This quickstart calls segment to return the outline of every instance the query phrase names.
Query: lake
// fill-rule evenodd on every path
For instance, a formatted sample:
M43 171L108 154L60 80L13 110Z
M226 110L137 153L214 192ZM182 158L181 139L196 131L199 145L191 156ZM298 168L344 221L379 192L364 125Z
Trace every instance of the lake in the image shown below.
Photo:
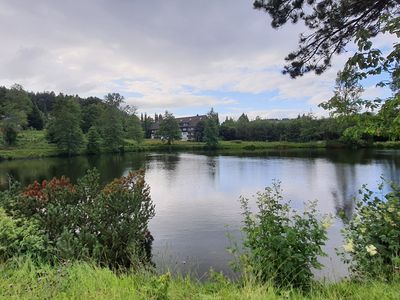
M270 185L274 179L281 181L284 197L291 200L294 207L301 208L304 201L317 199L320 212L336 215L341 209L350 216L353 208L353 199L362 184L367 184L372 189L376 189L381 176L399 183L400 173L400 150L305 150L295 150L269 151L243 154L233 153L128 153L121 155L80 156L69 158L51 158L0 162L0 186L3 190L7 185L8 175L26 184L39 180L65 175L74 181L85 173L87 169L95 167L101 172L101 181L107 182L132 170L144 168L146 172L146 180L151 188L151 195L156 207L156 215L149 225L154 238L153 249L154 259L159 269L184 272L190 271L200 278L212 267L217 271L221 271L231 275L229 263L233 258L225 251L230 242L226 236L227 232L240 241L241 213L239 201L240 196L250 197ZM325 247L329 257L320 259L325 265L324 270L316 272L317 277L340 278L346 274L346 269L335 255L335 247L340 247L343 243L340 232L343 223L338 218L329 232L329 241Z

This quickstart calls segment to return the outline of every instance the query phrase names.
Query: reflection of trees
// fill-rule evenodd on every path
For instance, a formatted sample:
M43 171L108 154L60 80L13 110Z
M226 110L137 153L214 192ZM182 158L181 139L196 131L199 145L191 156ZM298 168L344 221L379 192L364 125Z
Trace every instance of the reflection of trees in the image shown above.
M208 172L210 176L214 179L217 171L217 164L218 164L217 160L215 156L207 156L207 160L206 161L208 168Z
M2 182L7 182L8 175L9 176L25 185L29 184L36 180L41 181L45 179L50 179L54 177L59 177L63 175L70 177L72 180L85 173L87 168L87 159L84 157L73 157L69 158L50 158L30 160L18 160L0 163L1 175L1 188L5 188Z
M29 184L36 180L41 181L45 179L50 179L54 177L67 176L74 182L85 174L87 170L95 167L99 170L102 184L108 182L115 178L122 176L127 169L132 170L136 170L145 167L147 158L145 153L128 153L123 155L115 154L109 154L94 156L85 156L65 157L49 158L30 160L18 160L0 163L0 188L3 189L7 188L9 176L25 185Z
M162 165L162 169L169 171L175 171L179 163L180 159L180 157L178 153L167 153L169 154L164 154L157 157L157 159Z
M335 174L337 185L336 183L337 190L332 190L331 192L334 202L335 210L337 216L343 219L350 219L353 212L354 206L354 202L353 198L355 195L351 193L353 193L353 189L356 185L356 178L355 165L353 164L346 165L340 164L334 164Z

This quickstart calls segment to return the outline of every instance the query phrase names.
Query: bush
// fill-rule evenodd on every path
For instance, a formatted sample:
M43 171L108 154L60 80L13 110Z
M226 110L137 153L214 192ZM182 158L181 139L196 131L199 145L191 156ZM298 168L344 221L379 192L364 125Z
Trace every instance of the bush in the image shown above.
M41 257L46 256L46 240L44 234L38 228L36 222L14 219L6 215L5 211L0 206L0 261L5 261L14 256L29 255L32 257Z
M350 264L350 270L353 277L358 279L365 278L375 278L379 277L388 280L399 274L400 260L400 187L394 184L390 184L392 191L384 195L384 191L385 183L379 186L377 194L369 190L365 184L359 192L362 197L356 201L355 211L352 218L345 225L343 232L346 243L339 252L345 262Z
M244 260L246 264L245 268L259 281L263 283L269 282L278 287L295 287L303 289L309 288L313 277L312 268L319 269L323 266L318 261L318 256L326 255L321 248L327 239L326 230L330 225L328 217L322 221L318 221L315 202L311 202L301 215L290 207L289 202L283 202L279 182L274 182L272 187L267 187L264 193L257 193L256 203L258 209L256 213L251 212L248 199L240 198L244 217L244 225L242 229L245 234L244 244L245 250Z
M49 237L49 250L60 259L70 259L93 260L99 264L114 268L123 267L129 267L133 264L144 264L150 262L152 238L148 230L148 222L154 215L154 206L151 201L149 186L144 182L144 171L135 172L115 180L101 189L99 182L99 175L97 171L91 170L74 186L66 177L56 178L49 181L37 182L22 190L15 185L1 195L1 201L7 213L22 219L37 222L40 228Z

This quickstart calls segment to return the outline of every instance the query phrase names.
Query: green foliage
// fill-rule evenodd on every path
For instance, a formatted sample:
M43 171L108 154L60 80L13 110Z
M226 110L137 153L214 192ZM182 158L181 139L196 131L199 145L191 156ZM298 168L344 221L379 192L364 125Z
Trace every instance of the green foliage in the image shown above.
M84 105L82 108L82 121L81 126L83 133L87 133L92 126L99 128L101 124L101 115L103 107L100 103L90 103L92 104Z
M39 109L36 104L33 104L33 106L32 110L28 115L28 126L33 128L37 130L42 130L44 127L44 118L43 114Z
M10 123L5 123L7 124L3 124L3 129L2 127L3 135L3 139L5 143L5 144L10 146L15 144L17 140L18 131L14 125Z
M15 219L9 216L5 213L4 209L0 207L0 262L4 262L12 257L19 256L28 255L35 258L45 257L47 253L46 246L46 240L43 231L39 230L37 222L23 219Z
M291 77L295 78L311 71L320 74L331 66L331 59L333 55L342 53L349 42L354 41L358 47L358 52L348 60L348 66L358 66L358 76L364 78L369 75L379 74L383 72L389 72L393 79L391 84L398 82L400 51L399 42L393 43L393 48L388 51L382 51L373 47L372 39L382 34L400 36L398 10L398 0L378 1L374 0L356 1L336 1L314 0L305 1L267 0L254 0L254 7L268 13L272 19L271 25L275 28L279 28L289 22L295 23L303 22L308 29L307 34L302 34L299 41L299 48L285 57L289 64L285 66L283 73L289 73Z
M88 143L87 144L87 152L90 154L95 154L100 153L101 147L102 142L101 137L96 127L92 126L89 130L87 136Z
M386 100L380 109L376 117L376 121L374 125L371 129L372 129L374 134L380 137L386 138L393 141L400 140L400 94Z
M217 147L218 143L219 128L218 127L218 117L214 112L212 108L211 111L208 113L207 118L205 122L204 133L204 140L206 143L207 148L211 149L215 149Z
M283 202L282 193L279 182L274 182L272 186L266 188L264 193L258 193L256 201L257 210L254 214L250 207L249 199L241 198L244 220L244 225L242 230L245 234L244 245L246 251L244 258L246 270L255 276L257 280L263 283L272 283L278 287L286 287L290 286L303 289L309 289L313 278L312 268L319 269L323 266L318 261L318 256L326 255L322 249L327 239L326 228L330 226L328 218L323 222L317 219L316 203L310 202L301 214L291 208L289 202Z
M144 137L144 132L141 125L139 118L135 115L127 115L126 118L126 127L125 125L126 138L135 140L136 142L140 143L143 141Z
M329 101L319 104L323 109L331 111L330 113L332 117L339 116L347 116L355 114L361 111L368 102L362 100L360 97L363 91L362 86L358 82L358 80L355 75L355 69L353 68L346 72L338 72L335 86L334 95Z
M36 182L23 190L13 188L1 193L1 203L7 214L31 222L35 222L48 238L48 249L51 255L62 260L80 259L94 261L101 265L117 268L137 267L150 262L152 237L148 230L148 222L154 215L154 206L151 201L149 188L144 179L144 172L140 171L115 180L103 188L99 185L99 175L97 171L89 171L76 185L72 185L67 178L53 179L49 182L44 181L40 184Z
M355 282L344 280L337 283L316 283L308 294L294 289L279 290L269 285L259 285L252 282L228 282L222 279L201 281L185 276L175 276L169 277L168 273L160 276L147 272L141 272L115 273L106 268L102 268L85 263L76 263L52 266L47 264L38 265L29 260L17 260L4 264L0 264L0 298L5 299L135 299L145 300L156 299L165 295L170 299L184 300L191 299L227 299L231 300L256 299L286 300L291 299L304 300L370 299L391 300L400 298L400 280L389 283L382 282L377 280L370 282ZM163 292L166 285L168 286L166 293Z
M166 140L168 145L173 144L171 143L175 140L179 140L181 137L181 133L178 122L176 120L172 113L170 113L166 111L163 117L157 134L164 140Z
M377 192L370 191L365 184L359 192L361 197L356 203L355 211L351 219L345 225L343 232L346 244L339 251L344 261L350 264L350 268L352 276L359 279L366 278L382 278L391 280L397 276L400 265L400 230L399 226L400 222L400 187L392 183L390 186L391 191L385 194L384 193L385 186L382 182Z
M9 89L4 89L4 92L0 93L0 124L3 135L4 142L9 145L15 144L17 138L18 132L22 129L26 128L28 123L27 116L32 110L32 104L27 94L20 85L15 84Z
M121 112L117 106L108 103L102 113L101 120L101 133L104 147L114 152L120 152L123 148L124 143L123 138L124 134L123 130L122 117ZM117 104L120 103L119 100L115 100Z
M81 113L80 106L74 98L64 96L60 94L57 98L57 100L53 114L53 118L50 123L48 130L49 134L48 137L50 141L56 143L57 147L69 155L79 152L80 148L82 147L84 142L83 135L80 125L81 118L80 113Z

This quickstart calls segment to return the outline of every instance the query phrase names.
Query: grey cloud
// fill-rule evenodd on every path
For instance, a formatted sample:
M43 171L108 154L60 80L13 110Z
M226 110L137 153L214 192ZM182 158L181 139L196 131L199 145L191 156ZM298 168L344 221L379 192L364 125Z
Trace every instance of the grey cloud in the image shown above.
M277 89L280 95L291 97L293 88L288 78L281 78L277 66L281 67L284 55L296 47L298 35L303 28L291 27L278 31L271 29L267 15L252 9L252 1L232 0L154 0L150 1L106 0L37 0L33 1L13 0L0 0L0 35L4 46L0 47L0 84L17 82L32 90L53 90L57 92L100 95L112 91L138 92L144 95L143 99L132 99L145 107L191 105L225 103L223 99L212 99L182 92L182 87L191 86L196 93L209 89L230 89L234 91L253 93ZM325 81L320 86L316 83L306 88L307 96L321 93L321 89L326 86L326 80L334 79L334 71L325 77ZM128 85L137 78L148 78L154 85ZM125 87L118 86L113 82L127 78ZM263 80L270 80L263 88ZM299 84L295 84L296 89L301 91Z

